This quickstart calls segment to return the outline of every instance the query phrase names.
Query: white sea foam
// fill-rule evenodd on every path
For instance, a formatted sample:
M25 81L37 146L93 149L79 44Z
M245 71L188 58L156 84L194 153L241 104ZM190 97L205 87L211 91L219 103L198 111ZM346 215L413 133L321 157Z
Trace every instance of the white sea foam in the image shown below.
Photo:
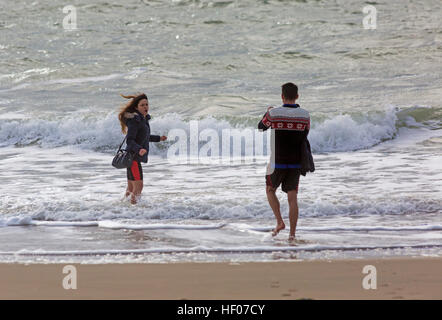
M316 125L312 129L309 137L313 151L320 152L350 151L369 148L384 141L393 139L397 131L396 123L397 121L396 111L392 108L384 113L373 119L364 119L361 121L354 120L349 114L340 115Z
M327 227L301 227L297 228L298 231L317 232L347 232L351 231L362 232L390 231L400 232L403 231L438 231L442 230L442 225L427 225L425 226L413 226L395 227L373 226L366 226L356 227L358 226L346 227L333 226ZM275 227L247 227L248 230L264 232L270 232Z
M203 223L199 224L153 223L126 222L109 220L97 221L50 221L34 220L30 217L12 217L5 219L0 219L0 227L15 226L28 226L61 227L97 227L105 229L111 229L116 230L120 229L131 230L207 230L207 231L225 228L250 231L269 232L274 228L269 226L258 227L243 223L219 223L211 224ZM386 231L390 232L419 231L438 231L442 230L442 225L426 225L390 226L343 226L311 227L298 227L296 230L306 232L369 232Z
M117 229L140 230L160 230L171 229L178 230L176 229L185 230L211 230L218 229L222 228L225 224L223 223L206 225L204 224L199 225L179 224L130 224L118 222L110 221L101 221L96 224L102 228L113 229Z
M267 246L245 247L241 246L233 247L213 247L197 246L190 248L154 248L144 249L114 250L110 249L96 250L68 250L64 251L34 250L30 250L24 249L16 252L0 251L0 256L12 255L17 256L91 256L114 255L127 255L150 254L159 253L168 254L191 253L255 253L278 252L298 252L305 251L309 252L324 251L349 251L364 250L412 248L437 248L442 247L441 243L423 243L416 245L399 244L395 245L373 245L371 246L357 245L334 246L313 244L309 245L285 246Z
M262 198L231 198L230 203L220 204L214 199L210 199L206 196L202 198L188 199L180 198L169 199L151 198L152 203L140 204L131 208L123 203L119 204L105 200L101 202L97 200L92 202L88 199L68 200L49 202L43 199L22 199L22 202L14 205L6 202L2 205L3 211L15 212L4 216L0 220L0 226L39 224L55 224L65 222L68 226L71 222L80 226L85 222L86 226L91 221L117 221L125 219L138 221L188 219L216 220L223 219L257 219L270 217L268 205ZM371 199L363 203L357 199L353 202L349 201L338 205L326 200L316 202L300 199L299 204L303 217L363 216L371 216L417 214L442 212L442 202L437 200L397 198L383 201L379 199L374 204ZM126 228L122 225L108 223L107 228ZM286 204L282 203L282 210L286 211ZM142 229L143 226L136 225L132 227ZM100 226L105 227L107 222L102 222ZM248 200L249 203L240 203ZM144 227L149 228L149 224Z
M101 114L84 114L72 115L52 120L44 119L18 119L15 115L12 121L1 117L0 122L0 146L24 146L36 144L47 148L71 145L86 149L109 151L116 148L123 137L115 113ZM398 125L408 125L406 121L398 121L397 112L403 112L389 107L384 113L372 115L360 115L358 119L347 114L337 116L317 123L313 120L309 139L314 152L326 152L353 151L372 147L384 141L394 139L398 132ZM169 114L153 118L151 122L152 134L167 135L173 129L180 129L187 133L189 140L189 121L176 114ZM232 125L226 120L221 120L211 117L206 117L198 121L199 132L208 129L214 129L222 138L222 130L238 128L245 129L248 125ZM166 156L168 146L174 143L170 141L159 146L152 143L151 154Z

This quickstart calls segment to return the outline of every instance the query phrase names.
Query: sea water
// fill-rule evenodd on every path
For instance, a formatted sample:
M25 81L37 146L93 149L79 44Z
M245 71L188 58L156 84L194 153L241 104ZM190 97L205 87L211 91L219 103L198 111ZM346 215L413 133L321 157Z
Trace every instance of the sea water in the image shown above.
M346 1L129 1L73 1L75 29L66 26L64 1L2 2L0 23L0 262L54 262L69 261L90 263L117 262L246 261L356 258L394 256L441 256L442 241L442 107L440 2L431 0L374 2ZM285 193L277 191L287 228L274 238L270 233L276 222L265 195L266 136L254 129L269 105L280 105L280 85L291 80L299 86L299 104L311 113L310 139L317 171L301 177L298 198L300 209L296 242L288 242L288 207ZM124 101L118 94L132 94L143 91L149 98L152 133L170 136L167 142L151 144L148 164L144 164L144 195L136 206L123 199L127 182L125 170L117 170L109 164L123 136L116 116ZM242 145L238 160L221 153L225 132L252 132L255 138L252 152ZM178 143L177 131L184 134L185 161L171 161L171 151ZM377 11L376 29L364 29L364 8L371 4ZM201 135L209 132L219 148L212 149L209 161L199 158L209 140ZM197 124L196 160L192 151L193 123ZM263 140L264 152L257 153L256 137Z

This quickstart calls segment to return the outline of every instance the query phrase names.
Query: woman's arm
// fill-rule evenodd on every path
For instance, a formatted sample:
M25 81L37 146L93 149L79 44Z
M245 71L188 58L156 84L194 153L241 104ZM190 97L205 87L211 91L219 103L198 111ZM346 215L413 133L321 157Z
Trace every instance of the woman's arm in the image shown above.
M153 142L158 142L163 141L167 139L167 136L161 136L155 135L151 135L150 138L150 140L148 141Z
M149 143L150 142L158 142L162 141L159 139L162 138L158 135L150 135Z

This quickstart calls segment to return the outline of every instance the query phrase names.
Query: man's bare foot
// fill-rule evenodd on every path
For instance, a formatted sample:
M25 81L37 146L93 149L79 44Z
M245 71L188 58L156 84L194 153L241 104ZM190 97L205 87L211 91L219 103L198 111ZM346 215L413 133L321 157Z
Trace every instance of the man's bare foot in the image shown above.
M281 230L285 229L285 225L283 221L282 223L278 223L275 229L272 230L272 236L276 236Z
M289 242L294 242L295 240L295 235L290 235L288 239Z

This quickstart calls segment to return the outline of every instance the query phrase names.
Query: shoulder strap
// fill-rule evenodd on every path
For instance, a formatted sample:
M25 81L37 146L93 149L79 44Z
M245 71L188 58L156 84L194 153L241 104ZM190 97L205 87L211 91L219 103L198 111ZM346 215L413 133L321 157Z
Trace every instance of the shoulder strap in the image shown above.
M118 149L118 153L120 151L123 145L127 138L127 134L124 139L120 145Z

